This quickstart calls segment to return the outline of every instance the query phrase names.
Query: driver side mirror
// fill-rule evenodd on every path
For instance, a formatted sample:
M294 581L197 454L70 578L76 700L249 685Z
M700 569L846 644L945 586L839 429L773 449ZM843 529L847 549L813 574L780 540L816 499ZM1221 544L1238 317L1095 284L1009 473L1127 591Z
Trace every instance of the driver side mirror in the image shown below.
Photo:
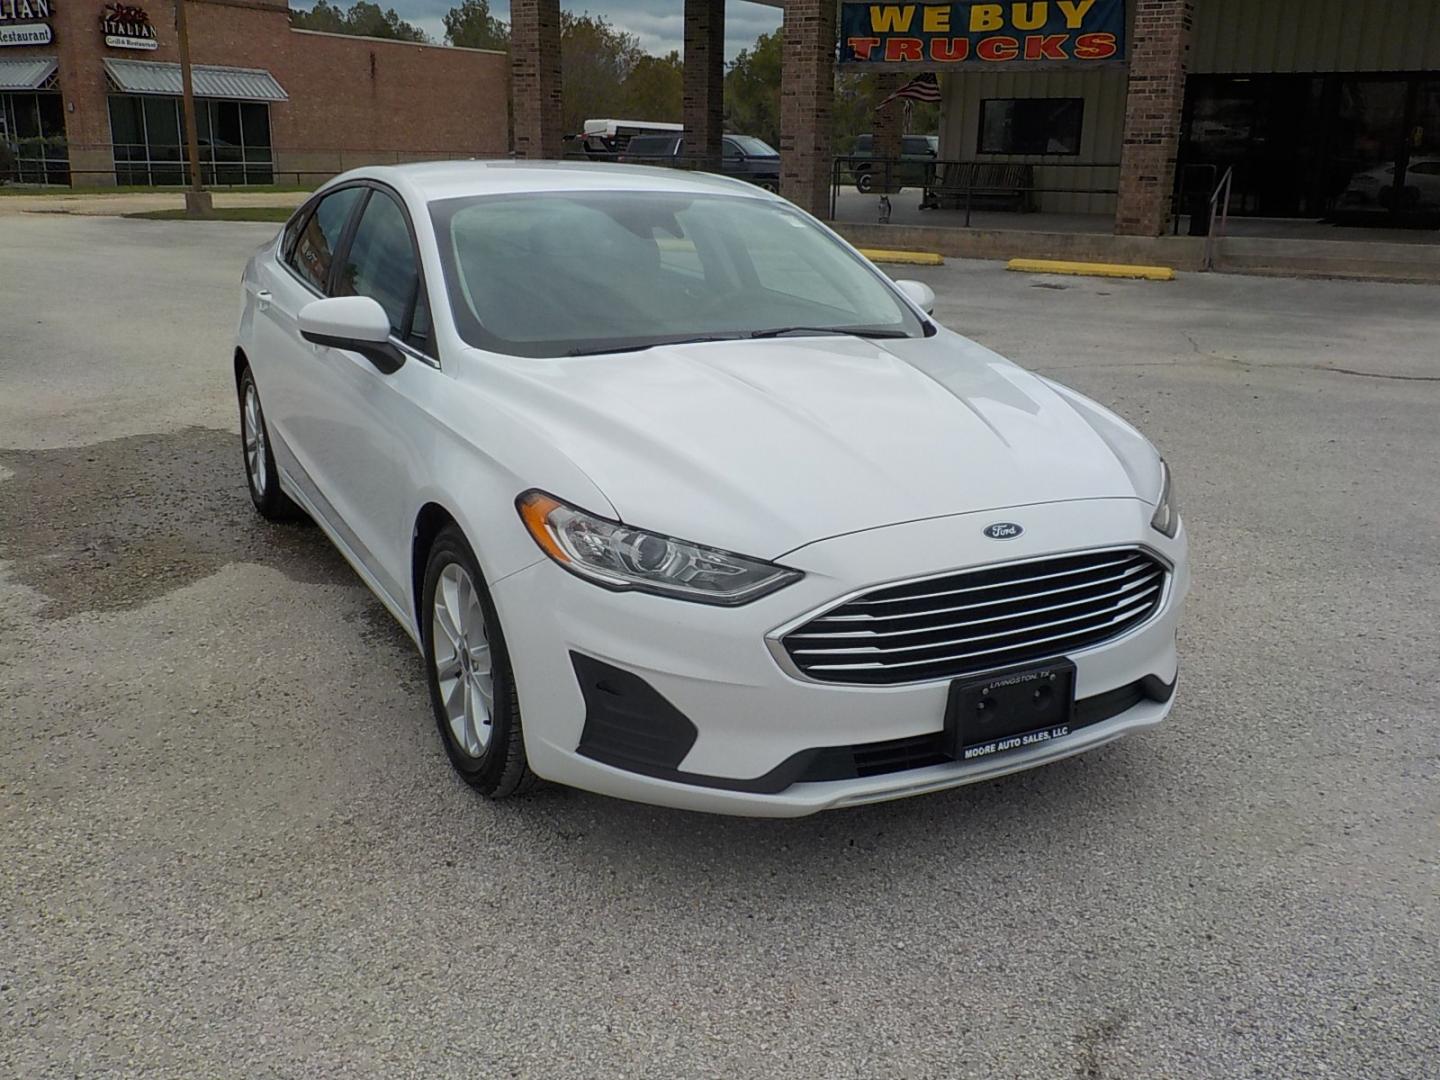
M933 315L935 303L935 294L929 286L916 280L898 280L894 283L898 289L927 315Z
M391 329L389 317L379 303L371 297L345 296L315 300L300 309L297 317L301 337L313 344L356 352L362 355L384 374L391 374L402 366L405 356L390 340Z

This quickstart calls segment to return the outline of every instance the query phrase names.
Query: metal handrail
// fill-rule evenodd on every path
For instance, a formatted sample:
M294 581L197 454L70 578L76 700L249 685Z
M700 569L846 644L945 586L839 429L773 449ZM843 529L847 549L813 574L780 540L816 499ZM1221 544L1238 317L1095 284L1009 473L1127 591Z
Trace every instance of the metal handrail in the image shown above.
M1212 194L1209 201L1209 226L1206 238L1204 257L1204 269L1208 271L1213 270L1215 246L1217 239L1223 238L1228 224L1228 216L1233 184L1233 166L1227 168ZM1217 232L1217 219L1220 226Z

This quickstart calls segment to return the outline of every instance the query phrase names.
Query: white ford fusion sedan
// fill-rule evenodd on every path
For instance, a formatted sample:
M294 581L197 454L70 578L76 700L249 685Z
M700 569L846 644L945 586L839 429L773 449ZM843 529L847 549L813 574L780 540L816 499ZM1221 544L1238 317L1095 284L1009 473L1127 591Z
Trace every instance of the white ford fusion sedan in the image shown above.
M516 793L537 777L625 798L719 813L793 815L942 789L1054 761L1157 723L1169 712L1177 677L1176 624L1188 581L1186 541L1164 462L1135 428L1076 392L1027 372L935 322L927 286L889 280L835 234L785 201L740 181L647 168L473 161L360 169L317 192L248 264L234 362L249 492L263 516L310 515L417 643L448 759L469 784L493 797Z

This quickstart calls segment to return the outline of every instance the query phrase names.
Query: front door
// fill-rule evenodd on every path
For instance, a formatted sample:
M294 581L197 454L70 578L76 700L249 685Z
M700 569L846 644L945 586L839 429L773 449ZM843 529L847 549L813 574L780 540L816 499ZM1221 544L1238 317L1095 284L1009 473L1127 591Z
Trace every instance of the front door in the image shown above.
M389 523L387 507L395 488L393 438L378 403L385 396L384 376L358 354L306 342L299 334L299 311L323 296L347 294L345 253L356 214L370 193L368 186L340 188L322 198L280 260L268 261L260 283L266 293L256 319L256 375L266 416L273 432L278 464L368 573L398 601L406 595L382 555Z

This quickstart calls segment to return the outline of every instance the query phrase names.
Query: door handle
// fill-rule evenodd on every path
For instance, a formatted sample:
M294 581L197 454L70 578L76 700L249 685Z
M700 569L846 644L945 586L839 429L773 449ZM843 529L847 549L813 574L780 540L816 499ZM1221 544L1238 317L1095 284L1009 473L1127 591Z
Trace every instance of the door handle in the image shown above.
M262 289L255 294L256 298L257 308L262 311L268 310L273 297L271 291Z

